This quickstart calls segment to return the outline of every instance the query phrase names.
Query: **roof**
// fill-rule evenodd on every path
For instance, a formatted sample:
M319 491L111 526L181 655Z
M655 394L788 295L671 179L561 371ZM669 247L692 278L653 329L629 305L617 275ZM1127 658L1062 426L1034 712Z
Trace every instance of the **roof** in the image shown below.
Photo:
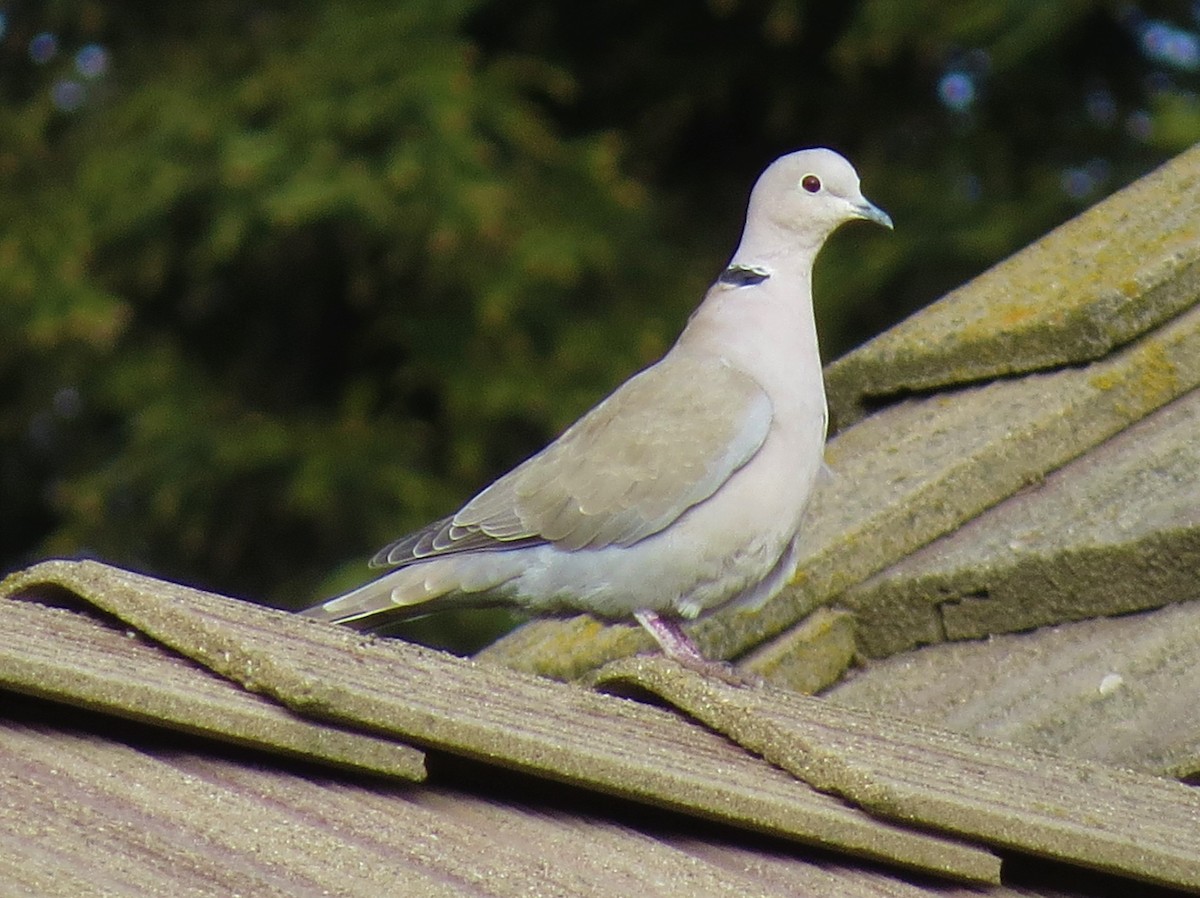
M385 733L396 739L526 773L719 820L740 827L973 880L995 880L999 865L989 852L881 822L761 762L719 736L662 709L392 640L379 639L87 561L44 563L5 580L4 593L25 597L69 593L170 649L255 692L264 693L305 716ZM6 685L21 690L22 682L11 678ZM236 739L241 733L232 727L225 735Z
M531 623L471 660L358 633L89 561L47 561L0 583L0 683L1 883L37 895L734 895L1096 895L1200 889L1200 792L1186 783L1200 771L1200 729L1191 710L1200 677L1197 591L1195 422L1200 371L1198 294L1200 149L1191 151L829 368L830 396L842 426L827 451L834 474L814 498L802 575L759 613L733 609L702 621L694 631L710 654L736 658L770 684L740 689L634 653L648 647L640 630L582 619ZM821 698L802 696L842 679Z
M454 775L432 787L407 785L447 754L494 770L484 778L532 778L588 793L573 805L591 825L611 826L601 795L795 843L790 863L804 869L810 850L951 880L999 885L1005 855L1047 857L1125 877L1200 891L1200 792L1170 780L1007 747L833 705L783 689L737 687L684 670L663 659L636 659L603 671L598 686L654 693L688 716L577 684L561 683L391 640L380 639L89 561L51 561L11 576L0 586L0 614L12 638L0 662L0 685L8 690L254 749L249 759L197 742L167 741L166 766L159 760L163 739L108 724L48 731L9 711L0 725L0 760L28 787L3 793L3 814L23 825L6 831L8 857L40 892L54 894L39 856L74 857L60 881L76 888L98 862L74 848L98 822L110 837L102 865L133 895L156 875L202 894L231 848L230 829L259 834L235 852L249 878L238 890L327 888L331 874L344 894L369 894L386 882L414 882L412 865L436 880L478 878L483 832L529 812L462 787ZM676 869L684 860L674 842L635 822L633 832L665 866L648 871L681 892L699 893ZM448 813L435 832L466 815L484 824L442 847L428 843L432 817L412 807L413 790ZM403 839L389 864L379 865L368 844L390 829ZM536 867L506 874L553 894L554 875L539 880ZM745 886L707 869L714 895ZM358 802L329 802L326 791L341 793L350 781ZM542 852L576 828L577 818L542 841ZM581 877L588 864L571 855L563 876ZM304 818L279 840L279 814ZM348 767L378 778L367 783L338 778ZM31 826L30 803L54 818ZM412 826L421 826L423 850L414 855ZM213 714L219 701L238 706L239 714ZM371 734L358 746L347 729ZM230 681L249 691L228 697ZM715 836L719 849L739 840ZM311 767L297 772L297 754Z

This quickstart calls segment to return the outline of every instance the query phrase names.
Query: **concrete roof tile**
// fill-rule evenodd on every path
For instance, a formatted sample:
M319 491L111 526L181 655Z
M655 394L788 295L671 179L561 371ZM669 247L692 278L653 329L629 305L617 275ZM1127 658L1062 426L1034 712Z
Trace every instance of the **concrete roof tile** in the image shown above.
M0 627L6 635L0 646L0 688L222 741L382 775L418 780L425 777L424 753L400 743L297 716L275 702L252 693L143 638L133 631L117 629L88 615L31 602L4 601L0 603Z
M820 789L841 796L878 815L1116 874L1200 892L1200 792L1177 782L1084 761L1065 758L926 727L881 714L865 713L786 690L741 688L687 671L663 658L638 658L617 662L596 675L600 683L632 684L651 692Z
M1038 749L1177 778L1200 778L1200 716L1194 712L1200 689L1200 602L1193 601L1138 614L1070 623L1026 633L935 645L869 664L826 693L832 701Z
M0 597L35 595L46 588L65 589L158 642L251 689L272 696L300 713L355 726L503 767L807 843L967 880L996 881L999 861L986 849L876 819L832 797L818 792L706 730L656 708L392 640L381 639L92 562L51 561L10 576L0 584Z
M1195 304L1200 291L1200 145L1184 153L1066 223L947 296L831 364L827 376L832 418L843 428L862 417L870 400L916 391L939 390L978 381L1091 362L1155 328Z
M1196 576L1200 565L1200 407L1200 390L1190 393L954 531L850 589L836 600L858 617L858 644L869 655L881 657L923 644L1026 629L1059 622L1128 612L1200 597Z

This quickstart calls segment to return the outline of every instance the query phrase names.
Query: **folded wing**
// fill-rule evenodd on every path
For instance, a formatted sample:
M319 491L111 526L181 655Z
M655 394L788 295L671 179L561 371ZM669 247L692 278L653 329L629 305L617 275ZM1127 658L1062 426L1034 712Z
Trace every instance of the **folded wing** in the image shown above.
M631 545L666 528L683 513L711 496L760 449L769 431L772 417L771 401L754 379L718 360L697 359L675 353L630 380L571 427L553 443L478 494L458 512L386 547L372 561L373 566L401 566L438 555L509 549L548 543L567 551Z

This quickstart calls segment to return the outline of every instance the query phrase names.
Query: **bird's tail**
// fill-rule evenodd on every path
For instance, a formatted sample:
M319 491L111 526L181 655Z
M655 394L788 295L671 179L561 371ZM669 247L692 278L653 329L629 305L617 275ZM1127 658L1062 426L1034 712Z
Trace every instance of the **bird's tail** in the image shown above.
M414 566L391 571L357 588L298 612L302 616L333 623L352 624L367 629L455 608L485 607L501 603L496 597L483 592L465 592L434 581Z
M324 601L299 612L303 616L332 623L349 623L379 616L395 607L392 600L393 587L381 584L385 578L379 578L364 585L339 596Z

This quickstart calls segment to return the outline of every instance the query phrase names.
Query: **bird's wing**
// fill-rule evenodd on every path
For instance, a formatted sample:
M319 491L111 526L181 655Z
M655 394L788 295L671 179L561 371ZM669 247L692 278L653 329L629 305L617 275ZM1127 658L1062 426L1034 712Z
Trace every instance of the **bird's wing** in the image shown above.
M500 550L547 542L567 550L631 545L667 527L688 509L707 499L756 454L769 432L773 410L769 397L752 377L720 361L675 354L635 376L541 451L474 497L460 511L386 547L371 562L376 566L403 565L433 556L472 551Z

